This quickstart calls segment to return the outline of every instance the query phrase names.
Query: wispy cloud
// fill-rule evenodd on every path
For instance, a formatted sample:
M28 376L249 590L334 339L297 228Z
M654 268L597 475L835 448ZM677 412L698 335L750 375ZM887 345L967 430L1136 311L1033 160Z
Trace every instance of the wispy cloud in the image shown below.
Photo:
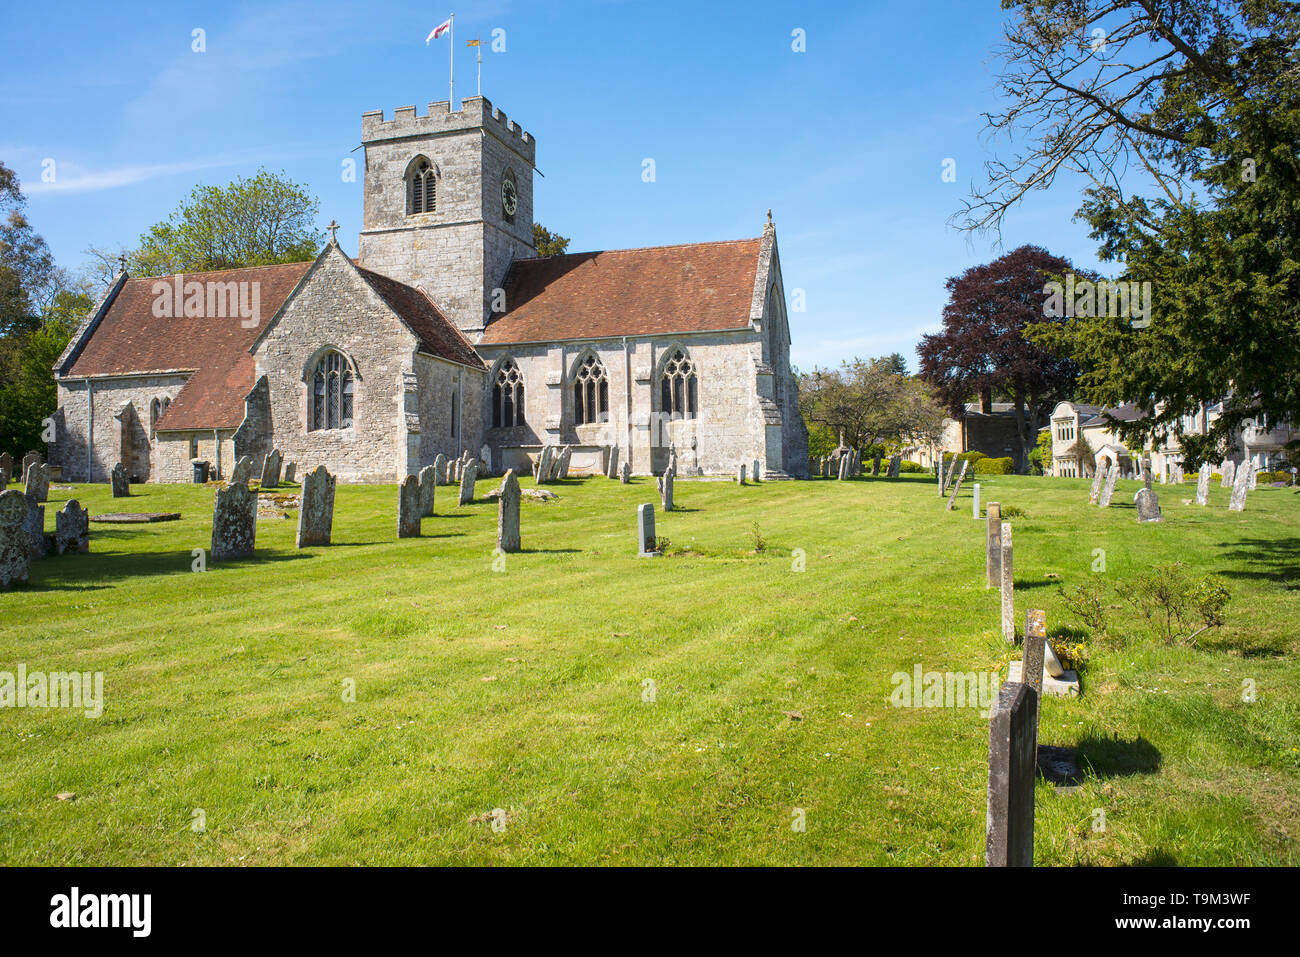
M131 164L105 169L87 169L73 166L70 172L65 172L67 166L55 166L53 182L39 179L24 182L24 191L31 196L45 194L93 192L118 188L162 177L199 170L235 166L243 160L233 157L224 157L168 163L146 164Z

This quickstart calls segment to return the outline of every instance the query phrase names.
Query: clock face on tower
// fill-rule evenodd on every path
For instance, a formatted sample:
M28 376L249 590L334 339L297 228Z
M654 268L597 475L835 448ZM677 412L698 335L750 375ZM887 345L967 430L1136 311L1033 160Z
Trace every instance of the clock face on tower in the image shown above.
M512 217L516 213L518 201L517 190L512 174L507 173L502 182L501 191L502 207L505 214Z

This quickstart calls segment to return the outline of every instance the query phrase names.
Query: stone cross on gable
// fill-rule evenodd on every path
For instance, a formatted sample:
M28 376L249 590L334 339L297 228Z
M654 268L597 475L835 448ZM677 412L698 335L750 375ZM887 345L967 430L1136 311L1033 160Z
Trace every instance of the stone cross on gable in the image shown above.
M328 224L327 228L330 233L330 243L337 246L337 238L336 234L339 226L335 220L332 220L330 224Z

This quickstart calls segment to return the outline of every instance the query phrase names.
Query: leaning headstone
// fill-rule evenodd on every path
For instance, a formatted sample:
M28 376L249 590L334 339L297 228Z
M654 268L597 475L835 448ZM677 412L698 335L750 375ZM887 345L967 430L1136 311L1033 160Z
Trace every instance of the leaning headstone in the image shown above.
M556 479L567 479L568 476L572 451L571 447L566 446L560 453L557 459L556 468Z
M846 480L848 477L850 461L847 453L840 455L838 462L838 471L837 476L838 480Z
M336 478L322 465L305 475L302 482L301 499L296 543L298 548L331 544L332 522L336 484Z
M55 541L57 554L78 553L88 552L89 520L88 510L80 506L78 500L72 499L67 501L62 509L56 513L56 526Z
M536 481L539 485L547 483L549 479L549 465L552 452L550 445L545 445L541 450L537 464Z
M888 468L887 478L896 479L899 477L901 465L901 455L890 456Z
M675 473L671 466L661 477L660 487L663 511L666 513L674 510L674 493Z
M228 484L232 485L237 484L247 484L252 480L254 465L253 459L249 456L245 455L238 459L231 473Z
M1195 501L1198 506L1206 506L1208 503L1208 492L1211 475L1211 467L1208 462L1202 465L1199 470L1196 496Z
M655 557L659 555L656 536L653 504L643 504L638 506L637 513L638 557Z
M1138 491L1135 497L1135 503L1137 511L1137 521L1140 523L1164 521L1158 502L1158 497L1155 491L1147 486Z
M1035 694L1041 698L1046 638L1046 615L1044 610L1032 609L1026 611L1026 622L1022 661L1022 681L1034 690Z
M465 464L461 472L458 504L463 506L473 503L475 484L477 477L477 463L470 462Z
M436 471L434 466L427 466L419 472L418 479L420 490L420 505L422 517L434 516L436 485Z
M1225 460L1222 466L1221 475L1221 488L1232 488L1235 480L1236 463L1231 460Z
M36 463L28 469L25 485L24 493L29 503L35 504L47 501L50 482L50 469L48 465Z
M1257 468L1254 463L1250 463L1249 468L1249 473L1248 486L1249 490L1255 490L1257 485Z
M1097 468L1095 472L1089 495L1088 504L1093 506L1097 503L1105 473L1103 469Z
M880 471L882 456L878 454L873 457L872 474L873 477L879 477Z
M9 452L0 453L0 492L9 484L12 479L13 465L13 458Z
M949 511L953 509L962 482L966 473L969 462L964 460L956 480L953 485L952 490L944 510Z
M758 483L760 480L760 461L756 458L752 463L752 469L750 477L754 483Z
M0 589L6 589L19 582L25 582L29 579L31 559L29 542L25 527L29 508L25 495L16 489L0 490Z
M981 483L975 482L972 487L973 493L972 514L972 518L977 521L980 517L980 503Z
M521 492L514 470L510 469L506 473L504 480L501 486L498 504L498 520L497 547L504 552L517 552L521 549L520 528L520 504Z
M1000 502L989 502L987 508L986 539L986 588L1000 587L1001 579L1001 519Z
M946 468L941 465L941 479L939 493L940 497L944 496L954 476L958 462L958 457L955 453Z
M1034 794L1037 757L1037 733L1038 697L1032 688L1016 681L1001 685L990 715L989 769L986 826L986 866L1033 866Z
M622 466L620 474L620 484L626 484L630 483L631 471L630 463L625 461Z
M1120 467L1116 464L1111 466L1107 474L1106 480L1099 499L1099 507L1104 508L1109 507L1116 485L1120 472Z
M293 483L295 481L296 473L296 462L289 462L284 469L284 480L289 483Z
M257 496L244 483L217 489L215 495L211 550L211 558L215 561L227 559L251 557L254 553L256 528Z
M435 457L433 464L436 485L447 485L447 459L446 455L442 453L438 453Z
M1250 463L1242 462L1237 468L1233 483L1229 506L1229 510L1243 512L1249 488L1250 476L1252 469Z
M397 525L397 538L419 537L421 529L421 500L419 480L415 475L408 475L399 487L399 495Z
M1014 624L1014 592L1012 527L1010 523L1002 522L1000 539L1001 549L1000 571L1001 577L1001 625L1003 637L1008 643L1013 643L1015 635Z
M119 462L114 467L110 475L110 479L112 491L112 497L130 497L129 480L123 464Z
M42 463L42 458L38 452L30 451L23 456L21 464L22 469L21 474L21 481L25 484L27 480L27 474L32 465Z
M278 449L274 449L265 458L259 487L266 489L279 487L283 457Z
M737 484L744 486L746 479L746 467L743 463L737 467Z
M619 447L616 445L610 447L607 475L608 478L613 479L619 474Z

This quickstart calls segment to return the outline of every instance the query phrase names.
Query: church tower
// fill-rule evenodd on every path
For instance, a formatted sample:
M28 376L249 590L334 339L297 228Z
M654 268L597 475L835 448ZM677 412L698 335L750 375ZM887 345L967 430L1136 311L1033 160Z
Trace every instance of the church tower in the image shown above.
M535 255L532 237L535 140L481 96L464 98L460 111L452 112L448 101L431 103L427 115L417 117L415 107L397 108L392 120L384 120L383 110L362 114L362 143L365 151L363 222L359 246L362 267L421 288L475 343L485 327L495 290L503 285L511 261Z

